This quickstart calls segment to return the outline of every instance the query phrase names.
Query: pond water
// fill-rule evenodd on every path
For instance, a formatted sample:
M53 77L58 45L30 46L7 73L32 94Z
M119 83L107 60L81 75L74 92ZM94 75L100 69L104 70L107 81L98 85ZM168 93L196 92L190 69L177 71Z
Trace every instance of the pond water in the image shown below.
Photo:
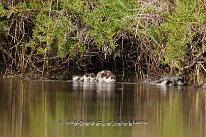
M37 81L15 80L0 80L0 137L81 137L119 137L131 137L135 136L148 137L206 137L206 92L202 89L197 90L192 88L184 87L164 87L158 86L127 83L116 83L112 84L100 83L77 83L61 81Z

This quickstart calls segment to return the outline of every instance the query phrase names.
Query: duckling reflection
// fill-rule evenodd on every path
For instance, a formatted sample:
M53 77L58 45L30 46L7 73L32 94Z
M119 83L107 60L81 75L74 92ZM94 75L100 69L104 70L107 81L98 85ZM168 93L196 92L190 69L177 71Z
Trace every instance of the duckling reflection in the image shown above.
M91 82L90 82L85 83L84 81L82 88L83 92L86 93L91 93L95 91L95 83Z
M95 83L91 82L72 82L72 87L73 91L77 91L77 92L81 91L86 92L90 92L95 90Z
M73 91L78 91L76 92L83 91L85 93L90 93L95 92L99 94L100 93L109 93L109 94L113 92L114 90L115 92L115 85L114 83L98 82L72 82L72 87Z
M115 84L113 83L99 82L97 83L96 84L96 92L99 93L109 93L109 94L113 92L114 90L115 92Z
M83 85L79 82L74 82L76 81L72 82L72 87L73 91L77 91L81 89L81 85Z

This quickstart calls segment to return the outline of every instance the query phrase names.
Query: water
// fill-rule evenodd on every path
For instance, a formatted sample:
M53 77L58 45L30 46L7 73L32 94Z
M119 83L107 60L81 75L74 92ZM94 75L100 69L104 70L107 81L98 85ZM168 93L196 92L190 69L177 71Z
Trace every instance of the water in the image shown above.
M206 137L206 111L206 93L203 89L197 90L185 87L163 87L157 86L125 83L105 84L79 83L56 81L36 81L14 80L0 80L0 137L81 137L108 137L112 136L119 137L131 137L135 136L148 137ZM118 125L118 120L124 120L124 123L131 123L131 120L142 120L142 123L124 126L122 125ZM89 120L95 120L88 126L84 125L85 126L71 124L72 120L77 120L78 123L82 119L84 124ZM107 126L108 120L115 120L111 126ZM96 126L98 122L107 125L105 126ZM91 126L92 123L96 125Z

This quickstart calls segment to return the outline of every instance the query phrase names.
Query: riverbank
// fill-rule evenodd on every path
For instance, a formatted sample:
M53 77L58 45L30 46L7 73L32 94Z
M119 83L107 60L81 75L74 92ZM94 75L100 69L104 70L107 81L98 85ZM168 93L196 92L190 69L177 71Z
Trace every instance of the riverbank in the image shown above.
M54 80L67 81L67 80L71 81L72 79L72 75L82 75L85 73L82 71L71 71L66 70L62 71L56 72L52 74L48 74L43 76L34 72L33 72L22 74L5 75L1 75L0 78L7 79L15 79L34 80ZM142 78L138 78L137 76L138 74L134 72L132 73L125 73L113 72L116 76L117 77L116 82L120 83L122 82L131 83L150 84L154 81L155 81L165 76L170 76L168 75L162 75L156 76L158 75L151 77L153 76L149 76ZM205 88L206 82L206 78L205 74L199 73L199 75L192 78L188 75L184 75L181 77L184 81L184 86L188 86L196 88L204 86ZM97 74L96 72L95 74Z
M205 1L174 1L148 1L144 0L130 1L117 0L93 1L86 1L78 0L69 2L65 0L59 1L54 1L46 0L42 2L30 0L26 1L11 0L0 2L0 73L6 77L14 77L34 79L59 79L63 80L70 79L72 74L83 74L87 72L96 72L106 69L116 73L119 81L140 81L152 77L156 79L164 75L175 76L182 76L191 83L199 83L206 74L206 17L206 5Z

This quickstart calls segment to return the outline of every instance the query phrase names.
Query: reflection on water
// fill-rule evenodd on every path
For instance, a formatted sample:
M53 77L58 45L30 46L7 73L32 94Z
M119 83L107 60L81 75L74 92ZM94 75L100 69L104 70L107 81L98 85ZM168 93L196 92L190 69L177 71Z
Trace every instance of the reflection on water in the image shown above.
M112 92L115 92L115 85L116 87L115 83L98 83L82 82L73 82L72 85L73 91L80 92L78 91L83 91L83 93L87 93L96 92L98 94L103 94L107 93L108 94L112 94Z
M201 90L195 91L195 89L184 87L165 87L146 85L115 83L80 83L53 81L35 81L13 80L0 80L0 136L5 137L57 137L72 136L93 137L100 136L104 137L113 136L140 136L145 137L149 136L156 137L175 137L194 137L205 136L206 128L206 112L206 93L203 89ZM67 124L67 120L102 120L103 124L111 120L124 120L128 121L133 120L148 120L148 124L143 124L124 127L125 126L104 127L92 126L94 127L74 126ZM63 123L59 123L60 119Z

